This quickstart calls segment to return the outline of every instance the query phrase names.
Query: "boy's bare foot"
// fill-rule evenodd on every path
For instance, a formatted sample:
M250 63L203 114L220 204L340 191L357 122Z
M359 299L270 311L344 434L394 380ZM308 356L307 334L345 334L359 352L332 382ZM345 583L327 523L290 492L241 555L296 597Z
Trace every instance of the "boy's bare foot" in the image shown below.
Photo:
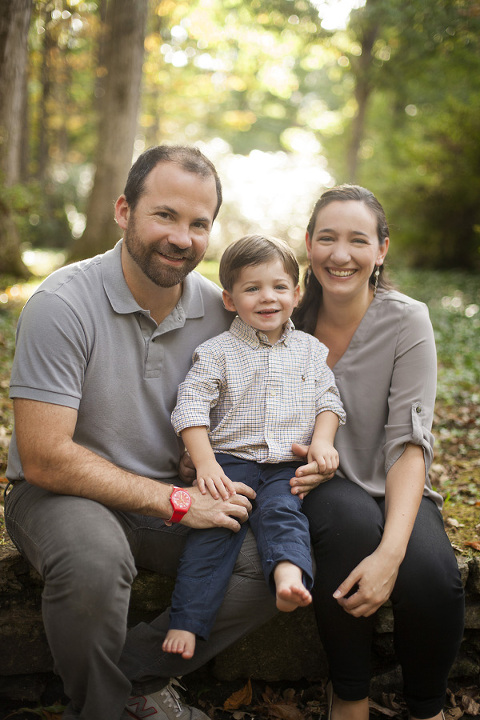
M176 654L181 654L184 659L191 659L194 653L196 640L195 634L188 631L173 629L169 629L162 646L163 651Z
M290 612L301 606L306 606L312 602L312 597L309 591L305 587L302 581L302 572L300 568L292 563L287 561L281 561L275 568L274 573L274 577L276 588L276 605L279 610L285 612Z

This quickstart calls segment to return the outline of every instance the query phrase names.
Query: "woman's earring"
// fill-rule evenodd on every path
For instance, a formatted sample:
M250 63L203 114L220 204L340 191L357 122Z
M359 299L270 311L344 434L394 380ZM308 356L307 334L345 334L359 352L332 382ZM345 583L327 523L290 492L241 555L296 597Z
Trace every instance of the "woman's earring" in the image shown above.
M374 286L373 293L374 297L376 296L378 285L380 270L379 266L377 264L374 274Z

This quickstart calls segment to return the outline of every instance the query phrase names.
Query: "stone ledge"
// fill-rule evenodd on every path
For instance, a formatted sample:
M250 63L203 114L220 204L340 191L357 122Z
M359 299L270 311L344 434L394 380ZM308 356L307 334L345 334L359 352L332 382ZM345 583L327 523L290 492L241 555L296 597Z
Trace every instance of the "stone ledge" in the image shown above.
M255 632L238 641L212 661L212 670L216 679L225 681L248 677L271 682L281 680L295 681L304 678L312 682L327 677L327 664L318 635L312 607L285 614L281 613ZM0 666L0 696L10 697L9 693L15 693L14 687L26 687L28 678L38 683L38 674L52 673L52 660L43 628L41 613L42 580L10 543L0 547L0 645L2 649L2 662ZM480 685L480 556L469 560L459 559L459 566L467 594L465 635L461 648L451 673L451 680ZM169 605L173 580L142 569L134 582L129 614L129 623L133 625L142 620L148 621ZM400 684L400 674L393 650L391 610L387 603L378 613L374 645L374 687L388 683L389 691L395 690L395 684Z

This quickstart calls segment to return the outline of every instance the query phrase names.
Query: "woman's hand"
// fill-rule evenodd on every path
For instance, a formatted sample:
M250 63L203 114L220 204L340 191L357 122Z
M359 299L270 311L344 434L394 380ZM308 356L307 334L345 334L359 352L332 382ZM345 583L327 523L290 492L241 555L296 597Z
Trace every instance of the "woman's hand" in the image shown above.
M389 598L396 582L399 566L395 562L389 561L384 557L381 550L377 550L360 562L338 588L334 593L333 596L343 608L347 612L355 617L368 617L377 611Z
M333 477L334 472L330 471L324 473L320 472L316 461L312 461L298 468L294 476L290 481L291 490L292 494L297 495L302 499L312 490L320 484ZM292 452L300 458L308 459L309 450L309 446L294 443L292 446Z

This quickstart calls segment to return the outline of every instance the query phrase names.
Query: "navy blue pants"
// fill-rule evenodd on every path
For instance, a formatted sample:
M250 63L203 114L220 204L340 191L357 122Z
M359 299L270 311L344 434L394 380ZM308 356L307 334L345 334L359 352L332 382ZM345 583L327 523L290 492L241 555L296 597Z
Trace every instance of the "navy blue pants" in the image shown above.
M249 521L236 533L224 528L219 528L190 531L179 566L170 614L170 628L189 631L206 640L209 636L249 523L255 535L265 577L274 593L275 587L272 575L275 566L282 561L289 561L302 569L304 585L310 590L313 585L313 575L308 522L301 510L301 502L297 496L292 495L289 481L301 463L262 464L237 458L231 455L220 453L215 457L231 481L244 483L254 489L257 494Z
M455 555L444 529L442 515L433 501L424 496L391 597L394 619L394 640L396 653L402 668L405 700L411 715L420 718L433 717L443 708L449 673L462 639L464 616L464 593ZM385 498L373 498L359 486L343 478L336 476L308 494L303 503L303 510L309 521L317 570L313 595L313 602L322 642L328 658L332 683L337 696L345 700L359 700L368 696L371 671L371 647L375 616L356 618L346 612L331 595L361 560L377 549L382 537L385 519Z

